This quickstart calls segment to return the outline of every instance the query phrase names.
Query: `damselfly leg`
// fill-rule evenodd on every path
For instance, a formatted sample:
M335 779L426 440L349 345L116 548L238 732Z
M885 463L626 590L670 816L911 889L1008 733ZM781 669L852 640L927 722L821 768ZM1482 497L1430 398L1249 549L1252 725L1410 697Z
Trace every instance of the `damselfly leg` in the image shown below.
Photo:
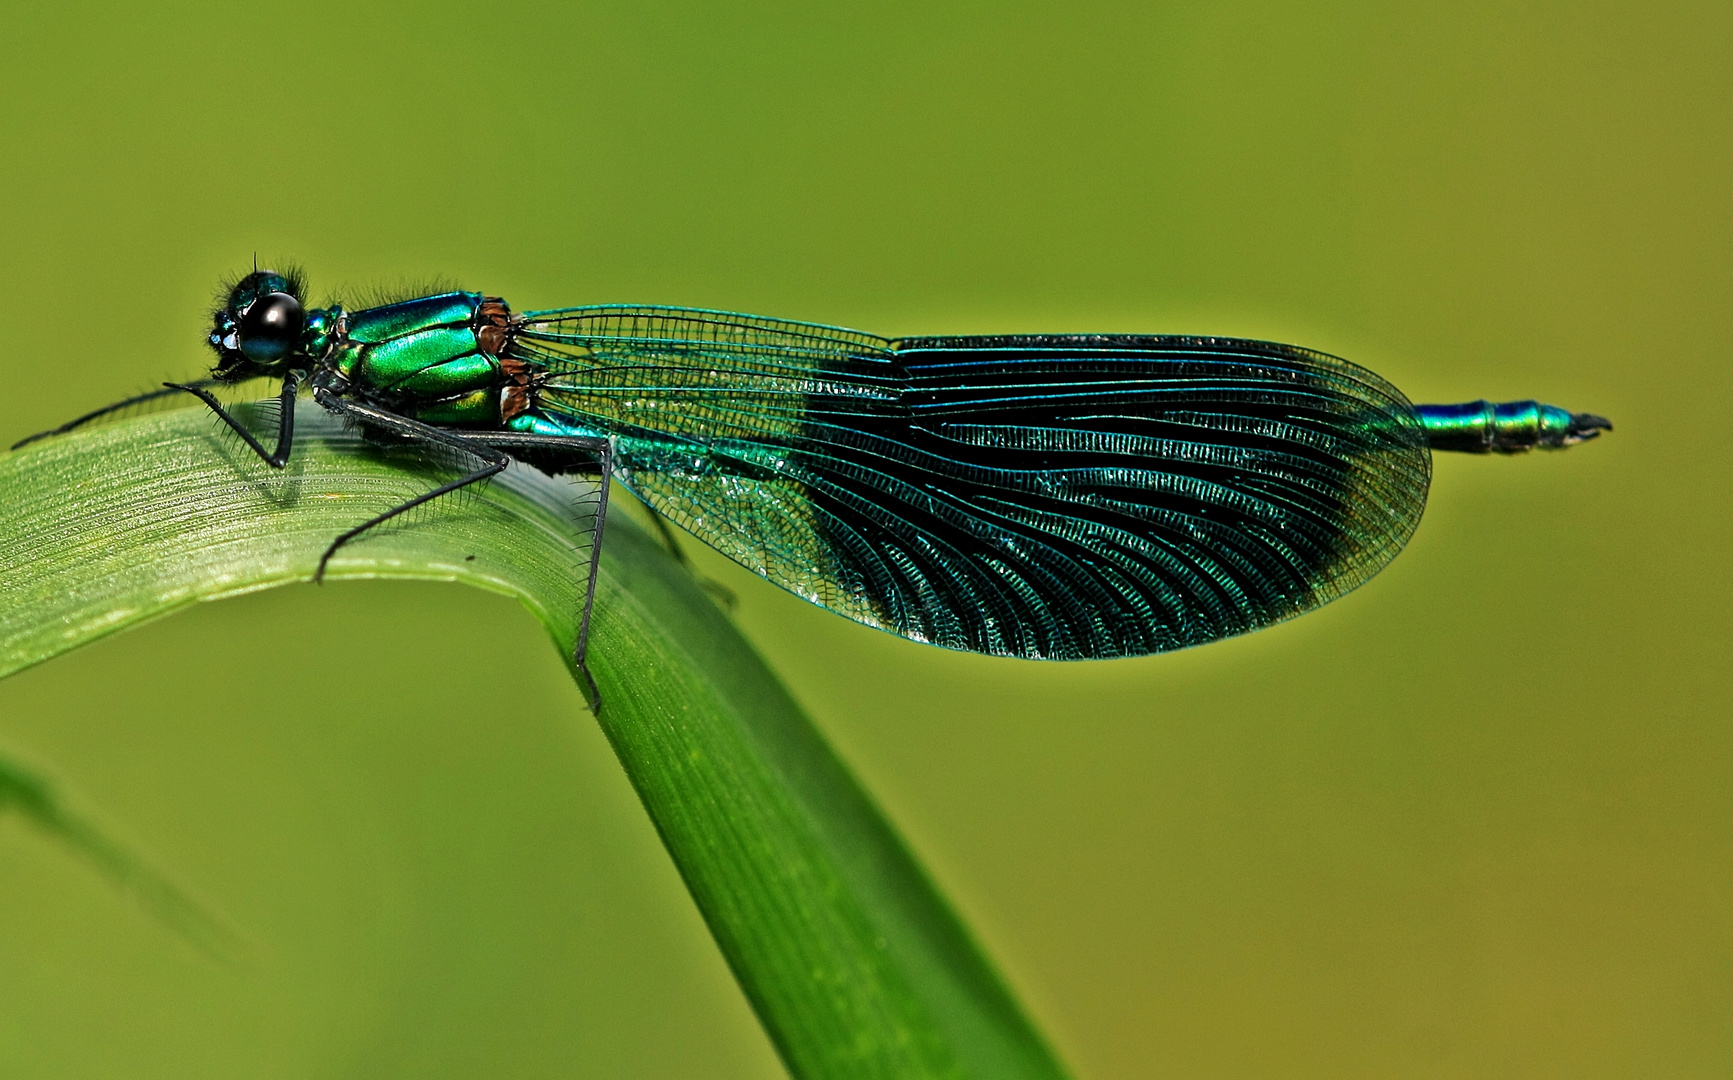
M178 395L193 388L203 388L222 385L222 380L208 378L184 384L165 384L164 388L133 396L85 414L54 428L35 433L13 444L9 449L16 450L42 439L64 434L111 414L159 400Z
M261 443L237 420L233 417L211 393L204 388L209 382L182 384L164 383L169 392L184 392L199 398L263 460L274 468L284 468L292 450L294 426L294 410L301 373L292 369L285 377L280 391L277 444L272 452L267 453Z
M346 401L323 389L317 389L314 400L329 410L410 440L438 445L464 452L482 460L486 464L459 478L413 498L345 532L333 540L321 557L315 575L315 582L321 582L329 560L342 545L371 529L408 511L440 497L490 478L505 470L511 461L508 454L463 438L456 433L383 410Z
M600 692L585 660L606 517L608 488L613 466L612 445L607 438L491 431L464 431L433 426L381 409L348 401L321 389L315 391L315 400L332 411L406 439L462 451L484 461L483 467L396 506L335 538L322 557L314 580L321 580L328 561L343 544L409 510L503 472L515 456L553 475L584 471L599 472L599 493L584 592L573 656L575 669L582 677L582 688L592 711L600 712Z
M575 669L582 677L582 687L592 711L598 713L601 705L599 690L586 662L588 641L608 507L608 499L614 464L613 442L606 437L489 432L463 432L461 438L509 452L534 467L553 475L595 471L598 477L598 493L585 587L573 657Z

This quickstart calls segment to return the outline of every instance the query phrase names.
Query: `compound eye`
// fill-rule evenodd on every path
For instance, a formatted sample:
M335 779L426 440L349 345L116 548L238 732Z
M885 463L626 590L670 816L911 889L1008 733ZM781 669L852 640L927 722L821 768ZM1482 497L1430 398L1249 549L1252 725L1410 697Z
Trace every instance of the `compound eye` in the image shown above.
M260 364L274 364L290 354L300 342L305 324L305 311L295 296L280 292L271 292L257 298L240 316L238 328L238 348L248 359Z

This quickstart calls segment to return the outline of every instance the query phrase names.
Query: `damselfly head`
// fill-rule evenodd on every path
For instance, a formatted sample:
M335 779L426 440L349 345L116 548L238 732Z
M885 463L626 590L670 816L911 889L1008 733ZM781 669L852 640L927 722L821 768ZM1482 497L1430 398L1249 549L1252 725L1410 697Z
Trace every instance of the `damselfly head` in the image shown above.
M256 270L226 288L221 307L215 310L209 342L219 357L213 373L219 380L234 381L281 373L288 369L299 352L308 317L301 298L304 286L299 271Z

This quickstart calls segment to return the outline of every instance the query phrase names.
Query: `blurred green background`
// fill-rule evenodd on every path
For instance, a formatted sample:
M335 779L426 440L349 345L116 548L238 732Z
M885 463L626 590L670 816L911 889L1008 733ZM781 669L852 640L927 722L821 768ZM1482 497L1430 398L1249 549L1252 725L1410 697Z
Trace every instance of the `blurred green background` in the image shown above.
M859 628L700 555L739 596L738 621L875 791L1080 1077L1722 1077L1733 1071L1733 829L1728 426L1733 9L1726 5L1310 3L1073 5L35 5L8 13L0 107L0 431L9 440L209 362L199 338L218 276L291 254L323 288L444 274L525 308L611 301L678 302L907 333L1114 330L1239 334L1299 343L1363 362L1420 400L1535 397L1612 416L1616 435L1560 456L1439 460L1432 502L1411 548L1370 585L1317 614L1241 640L1144 660L1057 666L948 654ZM17 815L0 816L0 1073L10 1077L776 1077L781 1070L551 647L510 601L450 587L344 584L226 601L107 641L0 684L0 753L52 776L77 806L243 930L258 955L239 971L215 963ZM455 671L426 652L428 641L474 643L486 666Z

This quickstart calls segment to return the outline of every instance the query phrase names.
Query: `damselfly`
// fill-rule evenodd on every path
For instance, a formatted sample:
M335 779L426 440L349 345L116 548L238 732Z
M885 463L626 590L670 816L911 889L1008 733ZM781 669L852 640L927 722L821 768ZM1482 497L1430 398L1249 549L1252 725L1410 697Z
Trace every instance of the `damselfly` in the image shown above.
M515 458L548 472L597 474L601 492L574 661L597 699L584 662L609 479L617 480L653 510L766 579L855 621L943 647L1016 657L1070 659L1135 656L1191 646L1256 629L1322 605L1366 581L1399 552L1420 520L1430 481L1430 450L1507 453L1572 445L1611 429L1607 420L1530 401L1418 407L1373 373L1336 357L1287 345L1230 338L1107 334L886 338L847 329L690 308L612 305L513 313L502 298L455 290L357 310L305 307L301 274L257 270L225 288L208 341L218 357L211 377L128 399L27 440L63 432L119 409L181 392L199 397L267 463L281 468L292 454L294 402L304 384L321 406L377 432L443 449L470 463L462 474L332 539L317 574L342 545L405 511L498 474ZM263 377L281 379L277 444L269 451L211 394L212 387Z

